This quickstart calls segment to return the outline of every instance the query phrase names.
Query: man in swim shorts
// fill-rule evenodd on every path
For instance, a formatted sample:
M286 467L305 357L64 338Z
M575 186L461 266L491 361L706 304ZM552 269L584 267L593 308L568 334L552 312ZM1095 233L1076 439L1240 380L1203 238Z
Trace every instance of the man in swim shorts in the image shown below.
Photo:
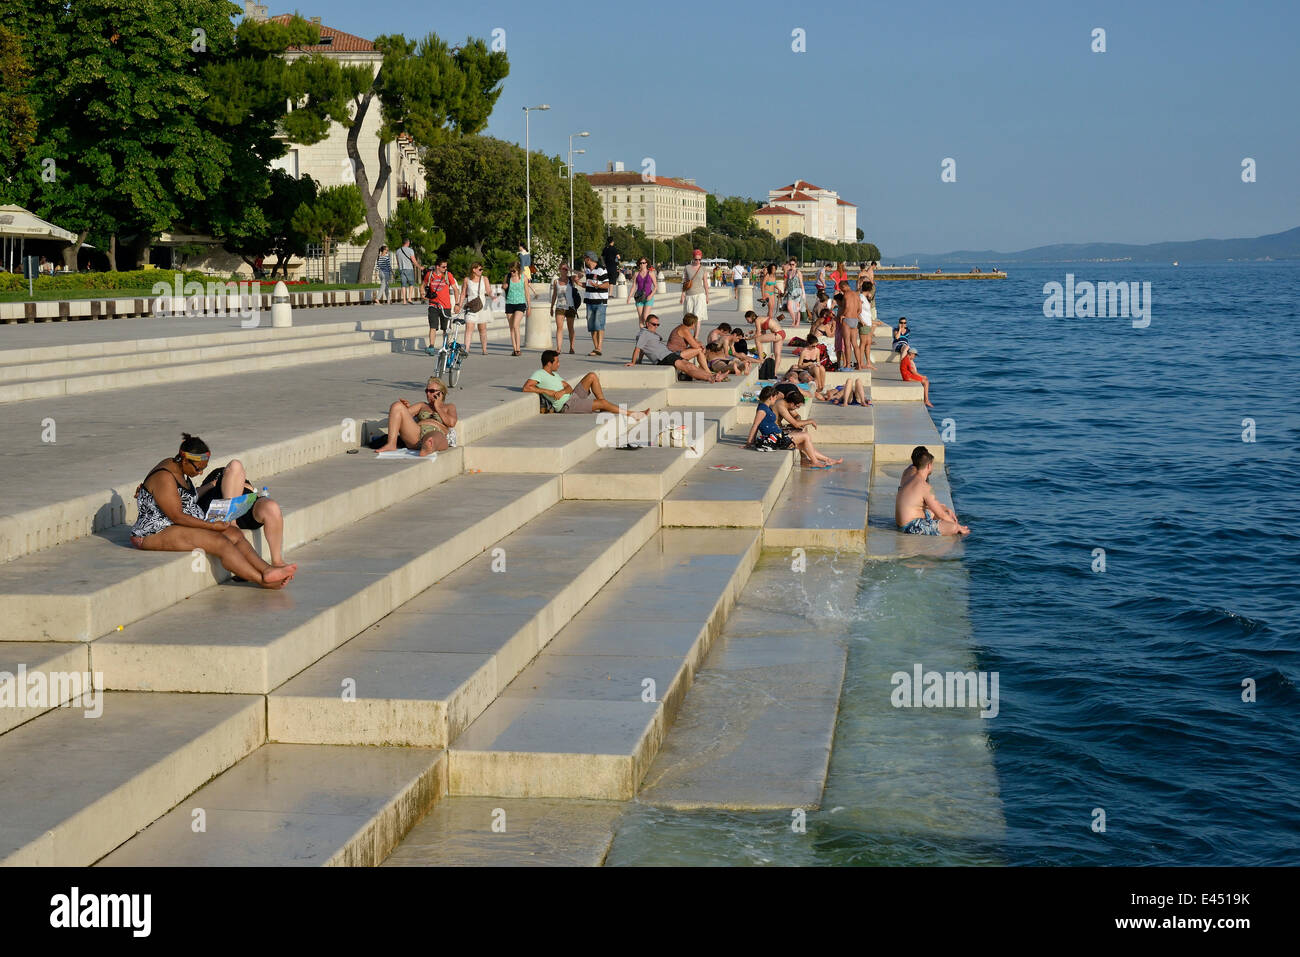
M912 457L917 470L906 483L899 488L896 498L895 515L896 525L903 533L932 536L969 534L970 529L956 521L956 515L948 507L938 500L929 480L933 470L934 457L931 453L917 449Z

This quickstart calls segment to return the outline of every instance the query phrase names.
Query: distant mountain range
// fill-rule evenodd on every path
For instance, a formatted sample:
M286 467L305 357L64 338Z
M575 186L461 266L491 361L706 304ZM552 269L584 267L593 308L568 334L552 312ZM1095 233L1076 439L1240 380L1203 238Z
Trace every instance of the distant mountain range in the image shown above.
M1230 239L1208 239L1140 245L1113 243L1055 244L1008 253L988 250L962 250L939 254L910 254L884 258L885 263L908 264L917 261L928 264L986 264L1118 261L1149 262L1188 262L1238 260L1289 259L1300 258L1300 226L1284 232L1252 238Z

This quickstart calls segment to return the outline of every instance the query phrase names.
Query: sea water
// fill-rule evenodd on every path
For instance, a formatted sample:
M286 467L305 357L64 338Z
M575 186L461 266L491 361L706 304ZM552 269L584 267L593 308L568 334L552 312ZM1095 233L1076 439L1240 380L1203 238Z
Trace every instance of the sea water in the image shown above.
M676 812L637 806L621 822L608 863L1294 865L1300 854L1300 436L1299 263L1183 264L1081 263L1010 267L1005 281L884 281L877 294L880 320L908 316L920 371L931 378L935 424L949 427L948 472L959 512L973 530L962 562L867 563L851 613L848 665L823 805L798 832L788 812ZM972 667L1000 674L999 714L990 720L917 711L901 723L885 709L887 668L906 658L954 661L966 650ZM1150 323L1139 328L1126 316L1047 318L1044 286L1078 282L1150 282Z

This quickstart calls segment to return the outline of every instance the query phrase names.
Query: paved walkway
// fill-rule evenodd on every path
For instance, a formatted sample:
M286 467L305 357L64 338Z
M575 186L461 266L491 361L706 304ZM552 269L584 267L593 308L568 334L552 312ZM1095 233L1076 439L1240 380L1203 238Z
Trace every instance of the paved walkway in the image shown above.
M419 398L432 361L422 353L403 353L193 381L190 385L171 384L6 404L0 432L5 454L0 457L0 517L136 481L159 460L174 453L183 430L200 436L211 446L216 463L234 451L255 447L340 423L344 417L382 419L395 397ZM146 338L195 330L222 331L232 326L230 319L139 319L0 327L0 346L18 347L8 337L18 334L24 348L79 340L64 337ZM477 395L479 390L517 390L539 364L537 350L511 357L508 343L490 340L488 356L480 356L476 340L453 398ZM587 371L621 367L630 357L637 328L633 311L620 309L609 321L604 357L586 357L591 345L581 313L577 321L577 355L563 354L560 373L574 383ZM295 324L394 317L410 313L411 307L352 307L295 310ZM56 442L42 442L45 421L54 419ZM658 311L670 323L681 315L676 304ZM505 336L503 323L493 337Z

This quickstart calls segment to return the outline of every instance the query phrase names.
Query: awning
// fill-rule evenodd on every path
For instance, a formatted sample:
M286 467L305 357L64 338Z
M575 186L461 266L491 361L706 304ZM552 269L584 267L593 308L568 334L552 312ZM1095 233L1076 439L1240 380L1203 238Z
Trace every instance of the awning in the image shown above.
M6 237L44 239L56 239L71 243L77 240L76 234L43 220L24 208L14 205L2 205L0 209L0 236Z

